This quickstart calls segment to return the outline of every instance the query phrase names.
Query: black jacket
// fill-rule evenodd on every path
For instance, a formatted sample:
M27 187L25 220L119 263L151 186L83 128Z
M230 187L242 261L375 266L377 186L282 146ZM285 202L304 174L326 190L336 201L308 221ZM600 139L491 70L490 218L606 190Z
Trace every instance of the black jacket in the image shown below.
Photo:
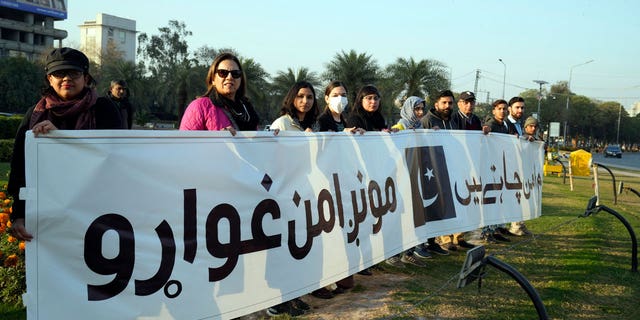
M470 117L467 117L458 110L452 114L450 118L454 129L465 130L482 130L482 123L478 116L472 113Z
M12 196L14 200L12 207L11 221L25 217L25 200L19 200L19 192L21 188L26 186L25 167L25 142L26 132L31 129L30 126L31 117L35 106L27 111L17 132L14 144L8 188L8 193ZM107 98L102 97L97 99L96 103L91 107L96 123L96 129L122 129L123 127L121 123L120 114L113 103ZM69 124L62 120L58 122L53 118L53 123L59 129L73 129L64 126Z
M498 122L495 118L491 118L491 119L487 121L486 125L490 127L491 128L491 132L496 133L512 134L516 134L515 130L516 130L514 126L505 118L502 124L498 123Z
M340 115L341 123L343 128L342 129L338 127L338 123L334 120L331 111L327 109L317 119L317 123L319 127L319 131L322 132L328 131L341 132L346 126L346 122L343 115Z
M134 110L132 105L127 98L120 99L113 97L110 91L108 91L106 97L115 104L120 114L121 122L127 129L131 129L134 115ZM128 96L128 89L127 94Z
M451 130L454 129L458 129L451 120L451 118L447 120L442 119L436 112L435 107L432 107L427 113L421 120L423 128L427 129L431 129L435 127L439 127L441 129Z

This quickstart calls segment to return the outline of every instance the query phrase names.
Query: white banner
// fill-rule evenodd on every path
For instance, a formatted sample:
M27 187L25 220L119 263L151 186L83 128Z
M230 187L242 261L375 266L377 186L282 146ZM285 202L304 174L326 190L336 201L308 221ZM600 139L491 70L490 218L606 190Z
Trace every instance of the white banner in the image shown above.
M131 131L57 131L45 137L34 138L29 131L26 142L27 186L21 194L27 201L27 229L36 236L27 246L27 319L71 319L87 315L94 319L227 319L247 314L293 298L336 281L420 243L433 236L475 229L485 225L532 219L541 214L543 144L500 134L483 135L479 132L417 130L390 134L369 132L362 136L337 133L300 133L282 132L275 138L271 132L240 132L235 138L225 132Z

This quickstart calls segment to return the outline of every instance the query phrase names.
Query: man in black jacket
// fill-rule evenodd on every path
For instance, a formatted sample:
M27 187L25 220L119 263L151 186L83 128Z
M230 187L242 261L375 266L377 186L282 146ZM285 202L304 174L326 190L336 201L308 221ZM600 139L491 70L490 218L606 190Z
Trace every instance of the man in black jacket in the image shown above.
M107 92L107 96L118 108L120 112L121 120L122 124L126 126L127 129L131 129L133 121L133 115L134 111L132 106L128 99L130 93L125 80L113 80L111 82L109 91Z

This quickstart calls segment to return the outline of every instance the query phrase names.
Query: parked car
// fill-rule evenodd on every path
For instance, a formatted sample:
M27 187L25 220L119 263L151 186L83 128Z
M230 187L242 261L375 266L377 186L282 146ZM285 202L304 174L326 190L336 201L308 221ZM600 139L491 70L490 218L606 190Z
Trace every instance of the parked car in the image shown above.
M608 157L612 157L621 158L622 156L622 151L619 145L611 145L607 146L604 152L605 158Z

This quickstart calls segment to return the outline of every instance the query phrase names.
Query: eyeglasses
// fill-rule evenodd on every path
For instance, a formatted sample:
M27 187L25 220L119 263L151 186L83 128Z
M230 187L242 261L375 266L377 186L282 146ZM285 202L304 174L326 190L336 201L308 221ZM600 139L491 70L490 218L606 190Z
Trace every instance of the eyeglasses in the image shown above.
M233 70L220 69L216 70L217 75L222 78L226 78L230 73L234 79L237 79L241 77L242 75L242 71L240 70Z
M63 79L68 76L70 78L74 80L79 78L83 76L85 74L81 71L73 70L61 70L50 73L51 76L58 79Z

